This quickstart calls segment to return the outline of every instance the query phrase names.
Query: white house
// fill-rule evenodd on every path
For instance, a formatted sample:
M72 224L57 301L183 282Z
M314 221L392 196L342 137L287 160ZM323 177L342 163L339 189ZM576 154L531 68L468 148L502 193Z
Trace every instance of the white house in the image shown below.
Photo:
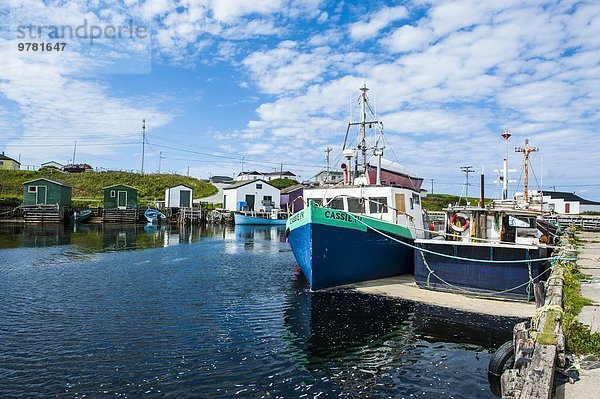
M238 181L242 181L255 180L262 179L268 181L276 179L280 179L285 178L294 179L298 176L289 171L269 172L265 172L252 171L248 172L240 172L235 180Z
M47 168L54 168L60 170L65 166L55 161L50 161L41 164L40 169Z
M183 185L178 185L176 186L167 188L165 192L165 207L170 208L192 208L193 191L190 187Z
M241 204L247 210L261 211L262 210L269 210L273 207L277 207L280 203L280 190L262 179L253 180L237 182L229 185L223 188L223 208L230 211L241 210Z
M600 202L596 202L584 199L572 193L566 192L544 192L543 194L544 210L551 211L560 214L581 214L585 212L600 212Z
M234 179L237 181L247 181L261 179L263 178L263 174L259 172L255 171L251 171L249 172L240 172L236 178Z

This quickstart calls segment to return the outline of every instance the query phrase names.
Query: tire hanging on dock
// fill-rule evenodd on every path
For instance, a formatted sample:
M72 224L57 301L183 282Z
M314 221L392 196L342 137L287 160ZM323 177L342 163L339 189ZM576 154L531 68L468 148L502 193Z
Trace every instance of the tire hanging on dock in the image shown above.
M514 365L514 344L512 340L504 343L497 349L490 359L488 366L488 380L490 384L490 388L493 394L499 397L502 397L501 388L501 376L504 371L513 367Z

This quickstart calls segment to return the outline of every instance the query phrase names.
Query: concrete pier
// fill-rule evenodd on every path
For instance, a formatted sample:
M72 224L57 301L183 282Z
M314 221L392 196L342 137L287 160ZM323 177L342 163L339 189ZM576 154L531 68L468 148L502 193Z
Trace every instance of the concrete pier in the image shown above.
M383 279L364 282L352 285L353 288L360 292L383 295L408 300L426 303L432 305L460 310L469 312L499 316L516 317L526 319L530 318L535 312L535 304L532 302L524 302L505 300L486 299L458 294L427 290L419 288L416 284L412 275L403 275Z

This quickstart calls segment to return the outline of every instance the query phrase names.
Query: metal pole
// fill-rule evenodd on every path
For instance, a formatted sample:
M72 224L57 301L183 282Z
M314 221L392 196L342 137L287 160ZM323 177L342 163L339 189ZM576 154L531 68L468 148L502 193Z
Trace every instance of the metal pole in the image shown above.
M468 197L469 177L469 173L473 173L474 171L473 167L471 166L462 166L464 167L460 167L460 170L466 173L466 202L468 205Z
M144 167L145 147L145 119L143 119L142 122L142 152L141 169L141 173L143 176L144 172Z
M74 147L73 159L72 163L73 165L75 164L76 150L77 140L75 140Z

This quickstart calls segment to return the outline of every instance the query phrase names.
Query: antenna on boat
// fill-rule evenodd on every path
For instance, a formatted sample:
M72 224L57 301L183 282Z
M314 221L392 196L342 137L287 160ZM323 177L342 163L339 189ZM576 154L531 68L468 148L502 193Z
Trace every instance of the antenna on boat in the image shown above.
M329 182L330 166L330 153L332 150L332 148L328 147L326 147L325 151L324 149L325 154L326 164L326 182Z
M523 200L528 203L528 177L529 155L532 152L540 151L538 147L529 147L529 138L525 138L525 147L515 147L515 152L520 152L524 154L524 196Z

